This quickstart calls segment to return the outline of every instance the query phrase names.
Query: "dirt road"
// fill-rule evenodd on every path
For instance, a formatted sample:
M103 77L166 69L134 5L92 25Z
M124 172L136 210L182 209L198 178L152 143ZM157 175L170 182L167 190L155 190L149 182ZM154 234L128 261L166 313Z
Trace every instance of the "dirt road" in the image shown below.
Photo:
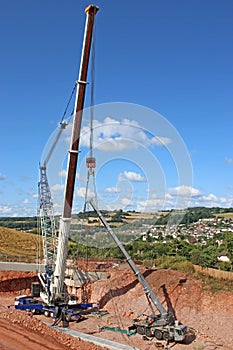
M107 349L82 340L81 339L72 337L47 326L36 317L28 315L26 312L9 309L3 305L0 305L0 350L78 350L105 350Z

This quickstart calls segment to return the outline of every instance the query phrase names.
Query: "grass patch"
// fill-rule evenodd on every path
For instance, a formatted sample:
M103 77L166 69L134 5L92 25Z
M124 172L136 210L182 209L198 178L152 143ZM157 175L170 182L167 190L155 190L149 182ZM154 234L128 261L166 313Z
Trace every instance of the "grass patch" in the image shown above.
M194 350L204 350L205 348L206 347L202 344L196 344L193 349Z
M27 233L18 231L13 229L9 229L4 227L0 227L0 256L1 260L12 261L24 261L25 259L29 261L34 261L38 257L38 253L42 251L42 239L37 235Z
M199 272L195 272L195 275L196 277L201 279L203 284L203 289L208 290L209 290L214 293L215 292L224 291L228 291L233 292L233 281L220 279L214 278L206 275Z
M229 218L233 218L233 212L225 212L227 213L222 213L214 214L215 217L219 217L228 219Z
M155 260L155 266L159 268L166 269L170 268L171 269L186 272L190 273L194 273L194 268L192 263L188 261L181 257L175 256L168 256L166 257L162 257Z

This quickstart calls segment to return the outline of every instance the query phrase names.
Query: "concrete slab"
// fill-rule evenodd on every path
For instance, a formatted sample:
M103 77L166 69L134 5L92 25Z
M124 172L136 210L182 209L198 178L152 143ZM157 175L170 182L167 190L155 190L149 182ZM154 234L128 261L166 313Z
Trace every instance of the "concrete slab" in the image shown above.
M77 331L71 330L67 328L57 327L52 327L54 328L58 331L68 334L74 337L77 337L85 341L93 343L93 344L108 348L108 349L113 350L141 350L138 348L134 347L106 339L99 338L95 336L83 333ZM46 324L49 326L51 326L51 324Z
M44 272L45 270L44 265L39 265L35 263L31 263L15 262L0 262L0 270L9 270L18 271L22 271L39 272L37 271Z

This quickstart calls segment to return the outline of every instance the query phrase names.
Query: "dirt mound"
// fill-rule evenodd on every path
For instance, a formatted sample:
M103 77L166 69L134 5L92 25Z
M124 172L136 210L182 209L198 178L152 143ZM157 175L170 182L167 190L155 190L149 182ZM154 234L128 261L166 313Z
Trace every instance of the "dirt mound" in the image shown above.
M177 319L182 323L195 330L196 340L190 343L173 345L174 350L195 350L199 349L216 350L232 350L233 338L233 292L212 292L204 286L201 280L188 273L170 270L158 270L142 269L141 271L155 293L166 309L174 313ZM108 270L110 277L106 280L101 280L93 282L88 282L87 288L90 301L99 302L101 307L109 312L105 319L96 320L94 317L88 318L83 322L69 324L72 329L121 342L122 336L113 332L102 332L98 334L98 329L106 325L126 328L132 324L132 320L138 316L151 313L148 303L142 288L134 274L127 265L123 265ZM16 294L30 292L30 284L38 277L33 273L10 271L5 272L0 271L0 304L8 305L10 299ZM3 314L6 321L20 326L31 332L37 332L41 335L59 339L55 330L49 329L35 317L29 319L27 315L13 311L6 313L6 308L2 309L1 318ZM155 349L155 342L142 341L142 336L136 335L130 341L133 346L137 346L142 350ZM72 349L73 340L64 338L60 341L62 345ZM90 344L85 343L83 349L79 343L77 348L87 350ZM123 339L124 344L128 344L129 339ZM31 349L25 347L25 350Z
M201 337L205 340L212 341L217 344L221 344L221 349L228 349L229 344L233 344L233 292L217 292L213 293L203 288L202 281L189 274L178 271L168 270L144 270L144 276L166 309L174 313L177 319L182 323L194 329L197 335ZM110 279L105 281L98 281L92 284L92 298L100 302L100 305L110 312L117 313L118 318L124 315L130 310L132 315L131 319L136 317L144 313L150 314L150 310L142 288L133 274L128 267L123 266L116 271L112 271L112 275Z
M33 272L11 271L0 271L0 295L3 293L6 297L6 295L15 294L30 294L31 288L31 283L34 282L38 281L37 273Z
M0 329L1 334L0 347L7 344L7 339L9 339L8 345L12 345L15 341L18 350L29 350L27 349L40 350L52 349L61 350L77 350L75 349L84 350L103 350L103 348L95 345L87 343L77 338L75 338L57 331L54 329L50 328L34 317L28 315L21 311L21 312L13 310L0 313L1 324ZM16 334L16 338L12 337L12 333ZM1 332L3 329L4 326L4 332ZM5 335L8 331L8 336Z

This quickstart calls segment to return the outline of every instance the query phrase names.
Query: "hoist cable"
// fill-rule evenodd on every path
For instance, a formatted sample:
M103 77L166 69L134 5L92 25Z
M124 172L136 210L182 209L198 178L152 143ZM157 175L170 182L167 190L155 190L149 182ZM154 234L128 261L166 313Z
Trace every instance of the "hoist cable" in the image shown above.
M73 112L72 113L67 121L64 121L65 116L69 107L70 103L72 99L77 86L77 81L74 86L70 96L64 112L62 118L60 122L60 127L57 134L55 139L52 145L49 150L47 155L43 163L43 166L46 167L50 159L57 144L61 136L62 132L67 126L70 122Z
M91 161L92 161L92 157L94 161L95 161L93 157L93 129L94 109L94 99L95 79L95 51L96 35L95 26L93 30L93 35L91 51L91 83L90 104L90 143L89 156ZM91 174L93 177L94 194L96 202L97 202L97 196L95 178L95 173L93 168L88 168L85 197L84 206L84 207L83 211L86 212L87 202L88 193L90 176Z
M69 106L72 99L77 86L77 82L76 81L72 91L67 104L62 117L60 123L61 125L63 121L67 112ZM72 113L73 115L73 112Z
M90 157L94 156L93 155L93 127L94 109L94 97L95 79L95 43L96 39L95 30L93 32L92 51L92 56L91 75L91 92L90 111Z

